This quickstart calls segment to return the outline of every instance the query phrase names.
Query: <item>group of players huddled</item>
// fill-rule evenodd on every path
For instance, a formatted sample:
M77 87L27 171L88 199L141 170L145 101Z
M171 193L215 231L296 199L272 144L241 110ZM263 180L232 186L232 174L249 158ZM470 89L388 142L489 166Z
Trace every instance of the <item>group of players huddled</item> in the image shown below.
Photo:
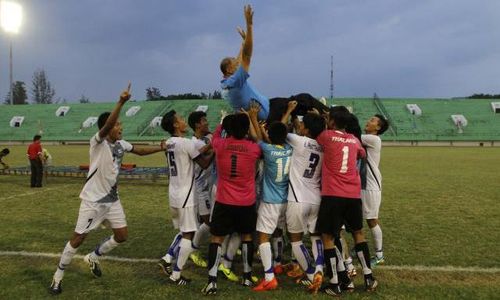
M356 273L349 250L341 234L343 228L352 233L355 253L361 263L366 291L374 291L378 284L370 267L384 261L382 249L382 232L377 222L381 198L381 175L379 169L381 136L390 126L382 115L374 115L366 124L363 135L357 118L343 106L327 107L306 93L286 98L268 99L256 91L247 81L253 42L252 32L253 12L251 6L245 6L246 31L238 28L243 41L237 58L224 58L221 63L223 96L233 108L233 114L222 113L221 122L211 134L205 112L193 111L186 120L172 109L163 116L161 127L171 136L158 146L143 147L131 144L122 139L122 127L118 117L124 103L130 99L130 85L122 94L112 113L103 113L98 119L99 132L90 139L90 170L80 196L81 204L74 234L64 248L49 291L54 294L61 293L65 266L69 264L88 233L105 221L114 233L83 258L94 276L101 277L99 258L126 240L128 234L125 216L117 191L117 180L124 152L145 155L163 151L166 155L169 172L168 196L171 216L175 228L179 230L159 264L171 284L185 286L191 281L180 274L188 259L208 269L208 281L201 293L208 295L217 294L217 273L222 272L229 280L238 281L256 291L275 290L278 286L277 274L285 273L313 293L321 291L333 296L354 290L352 278ZM375 247L375 255L372 259L362 229L365 218L371 230ZM265 277L260 281L251 273L255 253L259 253ZM232 270L232 260L240 248L244 272L240 278ZM289 238L294 261L286 264L283 260L284 236ZM197 248L210 236L207 263ZM304 235L310 235L312 257L303 241ZM190 126L193 131L193 138L186 137Z

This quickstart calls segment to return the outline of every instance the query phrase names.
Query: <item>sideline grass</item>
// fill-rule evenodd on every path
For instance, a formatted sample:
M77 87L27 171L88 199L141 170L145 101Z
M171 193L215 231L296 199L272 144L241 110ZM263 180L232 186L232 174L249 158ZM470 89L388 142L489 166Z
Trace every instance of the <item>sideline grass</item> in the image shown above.
M498 244L500 223L500 213L497 164L500 159L500 148L397 148L383 148L382 164L383 184L383 201L380 215L384 233L384 249L388 265L402 265L500 267ZM34 191L28 187L29 178L25 176L0 176L0 196L2 207L0 214L0 250L60 253L75 226L79 204L78 195L83 184L82 178L50 178L47 187ZM189 266L185 274L194 279L193 286L186 290L166 285L153 264L128 264L104 261L105 275L100 281L92 279L82 262L76 259L66 273L63 298L195 298L199 298L199 292L206 279L206 271ZM166 180L160 180L155 183L137 180L122 180L119 188L130 231L128 242L113 251L113 256L147 258L160 257L175 233L169 220ZM496 297L500 292L500 280L498 274L447 272L422 272L376 269L375 273L381 282L380 291L369 297L395 299L478 298L486 299ZM58 259L9 257L1 257L0 298L44 298ZM88 146L50 146L55 160L76 164L88 161ZM280 291L257 296L264 299L311 298L286 280ZM222 298L257 298L251 291L221 280ZM150 166L163 166L166 160L161 153L148 157L127 156L127 161ZM84 254L92 250L99 241L109 235L109 230L98 230L91 234L78 253ZM6 160L13 166L24 160L25 146L16 146ZM356 293L344 298L353 299L368 297L366 293ZM257 272L261 272L261 268L256 260Z

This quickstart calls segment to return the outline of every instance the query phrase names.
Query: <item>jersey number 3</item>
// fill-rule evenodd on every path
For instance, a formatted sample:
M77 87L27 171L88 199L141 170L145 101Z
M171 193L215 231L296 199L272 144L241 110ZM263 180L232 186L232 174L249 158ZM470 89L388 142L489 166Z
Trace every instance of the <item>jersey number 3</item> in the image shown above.
M303 176L303 177L307 178L311 178L314 176L315 172L320 160L320 156L319 155L315 153L311 153L309 160L310 163L308 169L305 170Z

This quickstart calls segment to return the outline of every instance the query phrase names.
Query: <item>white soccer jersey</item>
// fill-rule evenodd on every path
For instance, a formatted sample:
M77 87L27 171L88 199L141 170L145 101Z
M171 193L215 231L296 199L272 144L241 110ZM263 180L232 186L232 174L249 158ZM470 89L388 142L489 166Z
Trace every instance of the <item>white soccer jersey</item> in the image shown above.
M323 151L321 146L314 139L290 133L287 136L287 143L291 145L293 149L290 166L289 175L290 182L289 184L288 201L310 203L319 205L321 201L321 190L320 186L321 174L321 169L323 157Z
M366 178L366 186L365 190L376 190L380 191L382 186L382 177L379 169L379 165L381 152L381 140L379 136L371 134L362 134L362 143L366 150L367 155Z
M90 163L89 172L84 186L80 194L80 198L87 201L103 203L113 202L118 200L117 183L120 168L124 153L132 151L133 146L125 140L119 140L112 144L106 140L99 137L99 132L90 139Z
M169 181L169 202L171 207L178 208L190 207L196 205L194 201L194 185L195 177L194 168L195 162L192 160L200 154L196 148L194 140L182 137L170 137L166 142L166 153L170 176Z
M199 204L202 205L210 206L210 188L209 183L210 171L212 167L211 163L206 169L200 168L202 167L195 163L194 165L195 179L195 198L197 198ZM198 151L209 143L212 137L210 134L200 139L194 136L192 138L195 144L195 147ZM208 201L208 203L205 202Z

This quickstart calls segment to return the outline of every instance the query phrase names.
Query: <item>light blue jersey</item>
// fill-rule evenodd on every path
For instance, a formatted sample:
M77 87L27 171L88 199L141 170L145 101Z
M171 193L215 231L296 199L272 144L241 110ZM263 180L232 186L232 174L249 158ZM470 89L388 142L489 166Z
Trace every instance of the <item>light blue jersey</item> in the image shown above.
M281 204L287 202L289 177L289 171L292 149L290 145L286 144L283 146L268 144L264 142L259 142L264 158L263 196L263 202L274 204Z

